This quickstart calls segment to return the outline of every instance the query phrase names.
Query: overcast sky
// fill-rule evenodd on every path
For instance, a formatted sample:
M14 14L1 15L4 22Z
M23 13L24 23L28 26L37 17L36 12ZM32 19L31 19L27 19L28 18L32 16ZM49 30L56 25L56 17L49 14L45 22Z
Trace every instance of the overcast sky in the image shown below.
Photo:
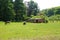
M41 9L52 8L53 7L60 6L60 0L33 0L33 1L37 2L40 9L43 10ZM23 0L26 1L31 1L29 0Z

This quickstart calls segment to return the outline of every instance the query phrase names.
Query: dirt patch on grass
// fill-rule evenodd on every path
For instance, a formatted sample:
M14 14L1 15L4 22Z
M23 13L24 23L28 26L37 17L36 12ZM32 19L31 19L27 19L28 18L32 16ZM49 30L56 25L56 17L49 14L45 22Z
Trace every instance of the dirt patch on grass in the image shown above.
M60 40L60 36L41 36L43 37L38 37L32 39L34 40Z
M19 37L14 38L10 38L7 40L60 40L60 36L53 36L49 35L51 36L45 36L39 37L27 38L17 38Z

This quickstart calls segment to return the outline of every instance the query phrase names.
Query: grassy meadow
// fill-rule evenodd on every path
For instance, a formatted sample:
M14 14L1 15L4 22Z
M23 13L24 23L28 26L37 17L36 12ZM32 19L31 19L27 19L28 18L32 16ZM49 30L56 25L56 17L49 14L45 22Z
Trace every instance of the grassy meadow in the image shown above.
M23 22L13 22L9 23L6 25L5 26L4 22L0 22L0 40L60 40L60 22L50 23L28 23L25 25L23 25Z

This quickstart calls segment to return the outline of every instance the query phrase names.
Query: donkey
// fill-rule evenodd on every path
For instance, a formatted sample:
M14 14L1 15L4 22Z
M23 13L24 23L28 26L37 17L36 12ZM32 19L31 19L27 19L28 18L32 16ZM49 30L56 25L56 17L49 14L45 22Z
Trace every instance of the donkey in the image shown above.
M5 21L5 25L11 22L9 21Z

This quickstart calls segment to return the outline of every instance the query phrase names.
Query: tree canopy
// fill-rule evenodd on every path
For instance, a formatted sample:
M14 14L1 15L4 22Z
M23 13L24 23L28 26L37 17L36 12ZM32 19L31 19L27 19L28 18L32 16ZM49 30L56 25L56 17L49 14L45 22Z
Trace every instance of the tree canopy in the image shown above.
M16 1L10 0L0 0L0 21L16 21L17 22L26 20L26 19L38 17L38 18L42 17L40 18L51 18L55 17L57 20L57 18L60 19L60 16L57 15L60 15L60 6L52 8L45 9L41 11L42 10L39 10L38 4L32 0L29 0L31 1L27 2L27 6L23 1L25 0L14 0ZM42 15L44 16L41 16Z

